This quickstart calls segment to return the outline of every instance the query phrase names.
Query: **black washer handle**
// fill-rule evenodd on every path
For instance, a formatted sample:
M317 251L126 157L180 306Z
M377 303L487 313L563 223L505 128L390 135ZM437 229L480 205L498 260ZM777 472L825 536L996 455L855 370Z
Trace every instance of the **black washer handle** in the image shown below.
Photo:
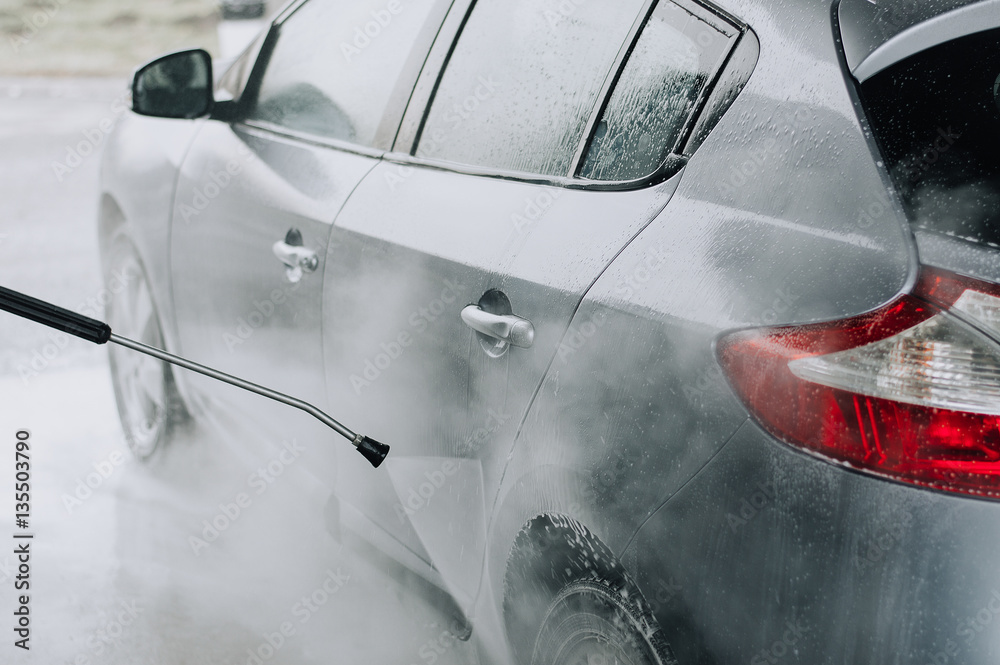
M0 286L0 309L97 344L104 344L109 341L112 330L107 324Z

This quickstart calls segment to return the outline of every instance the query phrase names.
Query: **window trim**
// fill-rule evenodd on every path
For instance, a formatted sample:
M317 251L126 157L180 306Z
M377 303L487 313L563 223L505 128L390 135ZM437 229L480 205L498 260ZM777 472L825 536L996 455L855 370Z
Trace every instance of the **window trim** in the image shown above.
M298 141L304 143L321 147L333 148L341 151L368 157L379 158L386 154L386 150L366 146L348 141L313 134L290 129L270 122L257 120L242 120L237 123L244 127L250 128L284 138Z
M749 29L747 24L705 0L647 0L623 44L599 94L597 102L572 160L571 175L551 176L419 157L415 154L438 88L477 0L456 0L427 58L427 64L417 80L410 104L405 113L393 149L382 156L384 161L406 166L419 166L462 174L572 189L596 191L618 191L640 189L663 183L678 174L688 162L690 155L678 151L687 147L721 76L728 66ZM660 166L652 173L641 178L621 181L609 181L580 178L578 174L591 143L596 126L608 103L646 24L659 2L672 2L726 34L719 24L736 33L727 53L720 59L685 123L677 142Z
M454 29L444 33L451 36L444 41L440 50L436 49L436 42L432 50L440 61L435 67L436 75L426 82L422 92L426 92L426 97L422 104L422 110L414 120L412 142L409 150L410 154L414 155L422 137L432 104L436 97L441 83L474 8L477 0L463 0L455 6L460 6L462 10L455 14ZM418 86L425 77L421 75Z
M383 161L404 166L414 166L466 175L578 190L599 191L619 191L640 189L660 184L674 177L688 162L689 156L672 153L668 154L660 168L648 176L639 179L622 181L594 180L576 177L562 176L552 176L504 170L495 168L466 165L454 162L417 157L407 153L397 152L389 152L382 156Z
M605 80L584 130L583 135L572 160L569 173L578 178L585 158L593 142L594 134L601 118L604 114L627 63L637 44L643 28L649 21L655 8L660 2L670 0L647 0L640 11L605 79Z
M672 151L682 151L688 146L693 132L704 113L707 105L723 73L730 65L731 61L747 31L749 27L733 19L729 20L720 14L714 12L706 5L702 5L692 0L671 0L682 8L705 21L720 33L727 34L726 27L735 30L729 49L717 63L695 103L691 112L674 146Z

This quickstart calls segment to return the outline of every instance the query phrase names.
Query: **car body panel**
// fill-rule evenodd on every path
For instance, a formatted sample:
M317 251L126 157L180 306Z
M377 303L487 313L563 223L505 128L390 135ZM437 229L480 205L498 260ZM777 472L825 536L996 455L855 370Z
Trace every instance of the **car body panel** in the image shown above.
M314 403L324 404L322 324L324 256L335 217L353 189L378 160L372 158L295 141L272 133L238 125L208 122L197 137L181 169L175 198L171 254L175 314L180 332L178 349L188 358ZM189 378L198 394L211 400L213 408L233 409L235 415L275 423L274 444L284 440L317 441L331 437L308 417L291 416L278 405L203 377ZM290 282L284 265L271 250L293 227L301 233L303 246L317 255L319 268ZM311 467L331 483L333 464L331 457Z
M972 665L995 663L1000 640L995 621L1000 609L1000 564L995 555L1000 542L1000 505L910 487L846 471L776 443L749 422L705 469L646 522L624 554L682 663L786 662L791 663L960 663Z
M394 446L384 474L365 472L363 460L345 452L336 489L341 499L364 508L370 517L406 545L423 544L460 604L468 609L478 591L485 541L486 511L493 501L516 428L552 358L582 296L609 262L664 207L677 182L627 193L573 191L383 162L362 182L339 217L327 261L324 327L330 403L353 414L357 426ZM460 319L461 310L494 288L507 294L515 314L533 322L536 337L530 349L511 348L500 358L488 357L475 335Z

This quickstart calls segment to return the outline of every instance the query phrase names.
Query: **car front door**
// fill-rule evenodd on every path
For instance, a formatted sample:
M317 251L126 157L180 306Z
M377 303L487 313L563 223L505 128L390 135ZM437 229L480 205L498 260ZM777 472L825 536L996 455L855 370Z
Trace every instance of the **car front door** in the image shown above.
M665 1L646 23L643 0L572 5L551 0L482 0L454 8L449 20L463 26L440 77L434 67L439 44L435 46L405 118L395 151L362 180L337 220L326 273L326 360L330 398L393 447L379 484L366 483L359 460L344 460L337 491L379 527L407 543L415 536L458 603L468 612L479 590L489 512L517 429L584 293L623 247L665 206L677 182L670 155L708 77L689 76L689 86L677 85L675 109L624 120L629 101L648 80L640 74L660 65L662 72L714 67L731 45L731 35L719 34L719 52L683 61L694 35L685 33L691 15ZM622 82L604 108L618 71ZM634 44L640 56L625 64Z
M412 0L402 5L394 0L311 0L290 5L257 47L250 50L223 81L223 90L237 95L231 121L206 120L183 163L177 185L170 247L174 299L181 351L190 358L319 405L327 404L322 367L322 291L332 224L348 196L391 145L410 89L437 28L424 32L438 1ZM332 434L316 421L253 395L193 377L194 396L208 401L198 410L217 418L230 410L276 445L294 439L313 454L308 467L329 483L333 477Z

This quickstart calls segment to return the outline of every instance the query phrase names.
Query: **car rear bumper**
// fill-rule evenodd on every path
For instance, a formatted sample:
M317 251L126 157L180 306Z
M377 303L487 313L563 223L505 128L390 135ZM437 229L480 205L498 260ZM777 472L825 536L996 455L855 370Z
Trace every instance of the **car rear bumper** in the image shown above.
M817 460L777 442L748 422L714 460L645 523L623 556L664 629L681 663L944 665L994 665L1000 658L1000 503L945 494L884 481Z

